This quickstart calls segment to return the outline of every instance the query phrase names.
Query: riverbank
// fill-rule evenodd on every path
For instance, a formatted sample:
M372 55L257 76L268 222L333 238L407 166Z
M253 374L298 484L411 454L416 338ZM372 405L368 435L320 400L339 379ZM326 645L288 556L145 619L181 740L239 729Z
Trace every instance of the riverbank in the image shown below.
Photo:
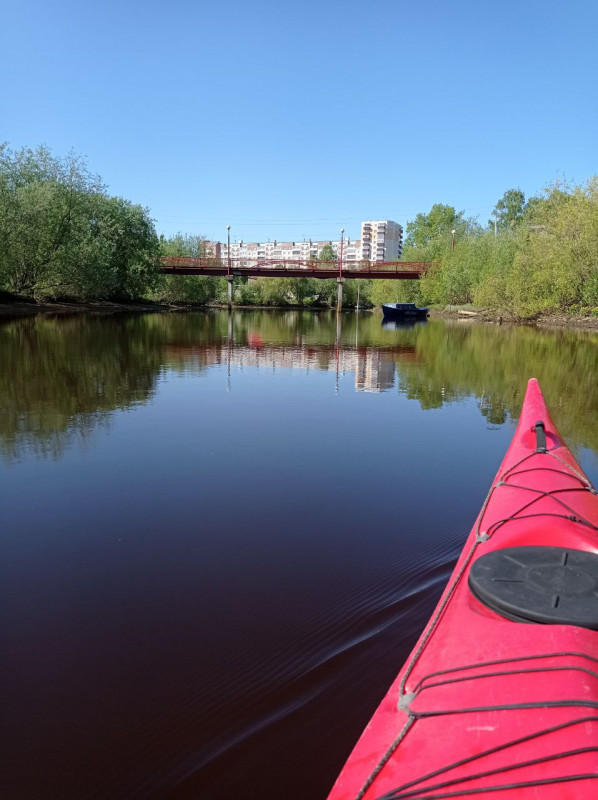
M42 314L47 315L63 315L85 313L102 313L151 312L171 310L169 306L145 301L121 303L102 301L86 302L72 301L41 302L37 303L33 301L19 298L15 298L5 293L0 293L0 317L16 317Z
M76 301L36 302L0 292L0 318L30 316L39 314L60 316L85 313L91 314L148 313L166 313L205 310L212 308L226 308L226 305L209 306L183 303L177 304L154 303L150 301L111 302L107 301L80 302ZM578 328L598 330L598 316L557 314L541 315L532 320L522 320L508 315L470 306L447 306L443 308L431 308L430 317L449 318L482 323L527 325L547 327ZM278 310L277 307L234 306L238 309ZM284 310L325 310L299 306L284 306ZM363 309L367 313L380 313L380 309Z
M524 320L508 314L494 312L487 309L476 308L472 306L448 306L444 308L432 308L429 315L445 318L459 319L464 321L468 320L496 324L510 324L530 326L572 328L594 329L598 331L598 316L567 314L545 314L529 320Z

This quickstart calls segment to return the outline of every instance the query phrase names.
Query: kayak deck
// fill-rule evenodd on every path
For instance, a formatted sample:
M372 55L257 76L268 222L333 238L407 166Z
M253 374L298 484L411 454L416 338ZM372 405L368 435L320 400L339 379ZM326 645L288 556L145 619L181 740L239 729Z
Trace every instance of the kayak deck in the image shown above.
M515 574L522 569L516 548L558 548L598 559L598 497L556 430L535 379L529 382L519 426L445 590L418 643L362 735L330 794L330 800L472 797L488 793L494 798L594 798L598 791L598 632L578 624L539 624L513 621L480 601L468 587L471 568L481 557L513 547L501 556L515 561ZM531 573L535 581L544 582L557 616L561 595L568 595L574 610L576 592L585 592L598 607L598 585L582 571L571 568L566 575L561 564Z

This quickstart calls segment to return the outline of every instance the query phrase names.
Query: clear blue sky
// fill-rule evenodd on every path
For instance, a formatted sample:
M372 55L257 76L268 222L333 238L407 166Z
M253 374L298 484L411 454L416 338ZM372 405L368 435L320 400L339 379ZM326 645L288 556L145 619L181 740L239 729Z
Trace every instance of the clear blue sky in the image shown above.
M90 169L104 178L110 192L148 207L160 233L188 232L222 240L230 223L233 240L339 238L340 227L357 238L361 219L389 218L405 223L438 202L449 204L486 223L497 200L508 188L520 188L529 197L560 177L580 184L598 172L598 0L501 0L500 4L477 0L374 0L369 3L303 0L296 4L262 0L215 3L198 0L125 0L91 3L80 0L22 0L3 4L0 32L0 138L16 148L44 143L60 156L72 149L87 157Z

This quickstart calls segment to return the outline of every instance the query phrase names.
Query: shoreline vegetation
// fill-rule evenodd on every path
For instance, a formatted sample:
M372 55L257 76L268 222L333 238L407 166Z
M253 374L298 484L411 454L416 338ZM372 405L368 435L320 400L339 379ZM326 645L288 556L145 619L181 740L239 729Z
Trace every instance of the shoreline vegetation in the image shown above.
M206 239L203 235L181 233L169 238L157 235L149 209L109 194L100 177L92 174L83 159L72 152L62 159L45 147L13 151L5 144L0 145L0 316L43 313L183 310L226 306L227 287L225 278L163 275L159 270L159 256L206 256ZM342 299L346 308L378 308L385 302L410 302L431 307L432 314L497 322L572 325L598 328L598 175L578 187L559 182L546 188L541 196L527 199L519 189L506 190L485 226L449 205L437 204L407 223L402 260L437 262L419 281L346 280ZM241 278L235 279L234 307L327 309L336 305L336 281L310 278ZM331 246L320 255L323 260L335 259Z
M10 318L40 315L55 316L64 316L84 314L107 315L111 314L146 313L170 313L203 312L227 310L229 305L222 303L198 304L183 302L175 303L151 302L146 300L109 302L110 301L33 301L22 298L7 297L0 291L0 324L4 318ZM482 308L455 305L430 309L430 317L456 319L463 322L503 325L521 325L545 327L579 328L598 330L598 315L568 314L550 314L540 315L532 320L524 320L514 317L507 316ZM287 310L320 313L331 312L332 308L288 304L283 305L237 305L233 306L233 311L274 311ZM382 316L380 307L360 307L358 312ZM343 312L356 312L355 307L344 307Z

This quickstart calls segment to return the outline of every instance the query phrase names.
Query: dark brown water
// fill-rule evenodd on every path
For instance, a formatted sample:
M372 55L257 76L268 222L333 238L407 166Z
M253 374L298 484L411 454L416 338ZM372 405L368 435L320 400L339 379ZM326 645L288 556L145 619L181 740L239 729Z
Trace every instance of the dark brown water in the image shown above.
M598 337L594 334L434 322L409 328L385 329L375 314L344 314L339 327L334 315L290 312L215 313L5 321L0 324L1 620L2 639L0 796L9 800L87 800L221 798L324 799L348 753L428 618L512 435L528 377L538 376L558 426L595 484L598 478Z

